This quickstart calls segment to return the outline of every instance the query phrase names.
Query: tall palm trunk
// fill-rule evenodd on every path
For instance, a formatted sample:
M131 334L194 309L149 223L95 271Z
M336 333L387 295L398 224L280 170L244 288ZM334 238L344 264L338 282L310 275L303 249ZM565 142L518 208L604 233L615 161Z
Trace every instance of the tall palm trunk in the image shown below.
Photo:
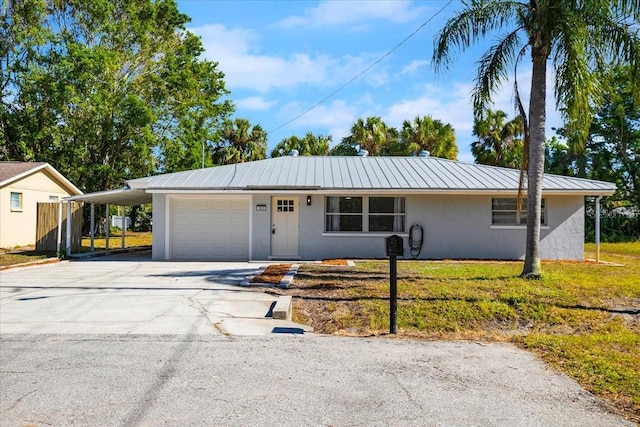
M527 221L526 238L525 261L522 276L529 278L536 278L541 276L541 269L539 249L542 185L544 168L546 101L546 71L547 55L537 52L534 48L529 112L530 130L529 155L527 177Z

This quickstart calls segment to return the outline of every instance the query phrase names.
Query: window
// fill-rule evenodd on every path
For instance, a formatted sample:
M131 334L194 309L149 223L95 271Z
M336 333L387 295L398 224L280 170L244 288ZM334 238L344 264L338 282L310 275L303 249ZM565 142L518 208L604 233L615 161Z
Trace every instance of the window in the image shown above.
M527 219L527 201L525 198L522 202L521 211L518 212L517 198L492 198L492 225L526 225ZM541 210L541 216L540 221L541 225L546 225L546 199L542 199Z
M294 200L277 200L277 212L294 212Z
M11 192L10 195L10 207L12 211L21 211L22 209L22 193L15 192Z
M405 197L369 197L369 231L376 232L390 231L401 232L405 231Z
M363 231L363 209L362 197L327 197L326 202L325 229L327 232L346 231Z
M326 197L325 226L325 232L405 232L405 197L341 197Z
M53 202L57 203L58 201L58 196L49 196L49 202Z

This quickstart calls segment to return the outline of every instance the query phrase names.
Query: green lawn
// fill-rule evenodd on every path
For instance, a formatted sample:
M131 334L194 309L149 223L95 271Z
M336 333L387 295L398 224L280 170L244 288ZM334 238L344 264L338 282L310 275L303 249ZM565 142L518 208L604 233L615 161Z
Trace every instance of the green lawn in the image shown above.
M152 232L133 232L127 231L125 234L125 247L129 248L143 246L152 246ZM116 234L111 234L109 238L109 249L117 249L122 247L122 236L120 231ZM104 236L94 238L94 249L97 251L106 249L106 240ZM83 236L82 241L82 252L90 252L90 238L87 236Z
M611 403L630 419L640 423L640 243L602 244L600 257L609 263L598 264L591 262L543 262L543 279L535 281L519 279L522 262L434 262L398 261L398 328L401 336L434 339L476 339L492 341L511 341L538 354L546 361L578 381L586 388ZM285 292L297 297L295 303L297 320L309 323L319 332L358 335L383 334L389 330L389 261L357 262L356 268L335 268L305 264L300 269L293 286ZM595 251L593 246L587 245L587 252Z

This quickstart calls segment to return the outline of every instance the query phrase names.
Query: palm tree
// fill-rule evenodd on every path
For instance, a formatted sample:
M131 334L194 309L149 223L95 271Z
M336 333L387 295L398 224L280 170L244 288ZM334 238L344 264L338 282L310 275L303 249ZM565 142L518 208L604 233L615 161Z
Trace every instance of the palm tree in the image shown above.
M325 156L329 154L329 145L332 139L332 136L314 135L309 131L303 138L299 138L296 136L292 136L284 139L277 144L271 152L271 157L280 157L288 154L293 150L297 150L300 155Z
M458 149L455 138L455 132L453 128L450 124L445 124L428 116L421 118L418 116L412 122L405 120L400 134L402 143L407 155L423 151L429 151L431 156L455 160L457 159Z
M590 103L596 106L601 86L594 72L608 63L628 63L633 65L636 96L640 91L640 40L638 34L638 20L640 16L640 0L471 0L464 3L464 8L448 21L436 37L433 58L435 68L441 70L451 65L454 51L463 50L487 36L498 35L497 43L488 49L480 59L472 97L475 113L483 112L491 101L491 96L509 74L525 56L529 55L532 66L531 88L528 116L525 116L516 87L516 98L520 113L524 117L525 143L528 147L527 156L527 219L540 218L545 146L545 125L546 71L550 59L554 68L556 101L568 119L570 130L580 132L585 141L591 119ZM539 253L540 221L528 220L527 225L525 259L522 277L540 278L541 270Z
M383 151L385 146L393 141L397 136L397 132L394 128L390 128L382 121L380 117L367 117L366 122L360 117L352 126L351 131L351 135L346 138L352 146L358 145L361 150L366 150L370 156L380 155Z
M495 112L489 109L482 113L481 117L476 117L474 122L473 135L479 139L471 144L471 151L475 158L477 163L502 167L515 168L519 168L522 155L523 145L524 123L522 117L519 116L510 121L507 121L507 114L500 110Z
M227 164L231 164L264 159L266 156L266 149L267 145L266 141L267 135L260 125L251 126L249 120L241 118L235 118L237 119L225 121L221 132L221 140L213 152L214 164L222 165Z

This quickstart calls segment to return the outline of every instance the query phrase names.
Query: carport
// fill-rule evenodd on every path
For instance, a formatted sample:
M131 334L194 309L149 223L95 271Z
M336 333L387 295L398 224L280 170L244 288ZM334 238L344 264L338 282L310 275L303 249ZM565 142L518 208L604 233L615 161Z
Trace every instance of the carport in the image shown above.
M95 216L95 205L105 205L106 219L105 235L106 243L106 250L109 251L109 219L110 215L109 210L111 205L123 206L122 223L121 247L124 247L125 241L125 211L126 207L152 203L152 195L141 189L132 189L127 186L121 189L99 192L89 193L81 195L66 197L59 204L58 245L58 249L62 248L61 235L62 226L61 222L62 214L62 204L65 202L82 202L90 204L90 228L91 252L94 252ZM67 214L66 229L67 229L65 247L67 255L71 255L71 203L66 203Z

